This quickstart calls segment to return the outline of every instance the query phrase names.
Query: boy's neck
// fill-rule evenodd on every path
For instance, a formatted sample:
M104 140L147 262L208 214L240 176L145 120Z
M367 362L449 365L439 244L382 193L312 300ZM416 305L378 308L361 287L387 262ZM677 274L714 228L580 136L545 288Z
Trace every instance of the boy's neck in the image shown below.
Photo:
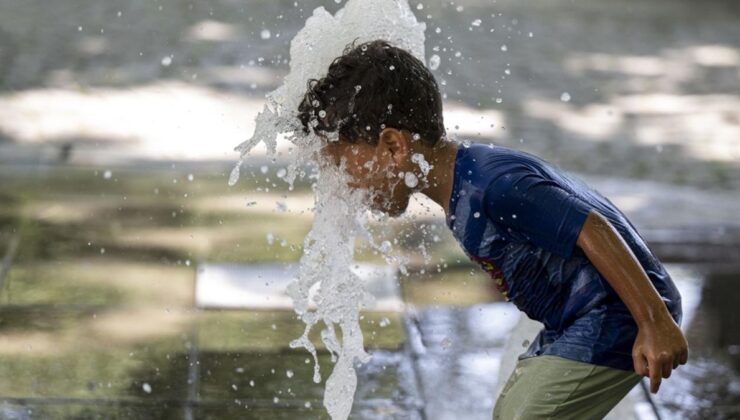
M420 191L443 208L446 215L447 213L453 186L455 163L458 147L456 143L444 139L441 143L428 150L424 154L426 159L432 167L427 176L428 186Z

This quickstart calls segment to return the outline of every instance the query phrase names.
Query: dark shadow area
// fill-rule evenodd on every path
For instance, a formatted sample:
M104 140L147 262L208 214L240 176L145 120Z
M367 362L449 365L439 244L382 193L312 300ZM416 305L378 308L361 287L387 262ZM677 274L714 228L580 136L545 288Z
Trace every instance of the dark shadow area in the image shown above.
M740 390L737 385L740 378L740 318L736 307L740 297L738 286L740 279L740 272L709 273L703 287L701 301L687 335L690 345L690 363L675 372L657 396L657 400L664 406L666 411L681 418L702 419L734 419L740 415Z

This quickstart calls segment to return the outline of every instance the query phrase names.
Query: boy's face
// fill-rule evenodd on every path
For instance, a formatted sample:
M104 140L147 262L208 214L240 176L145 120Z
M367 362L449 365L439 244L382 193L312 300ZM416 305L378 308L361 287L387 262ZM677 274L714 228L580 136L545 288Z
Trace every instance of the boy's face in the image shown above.
M395 130L392 139L385 141L381 138L376 146L362 142L354 143L339 141L330 143L322 148L322 154L337 166L344 165L345 172L350 176L349 187L367 190L370 194L370 207L375 210L382 211L394 217L402 214L407 208L412 190L406 186L403 180L398 174L407 166L408 156L408 143L399 131ZM396 142L404 142L399 148Z

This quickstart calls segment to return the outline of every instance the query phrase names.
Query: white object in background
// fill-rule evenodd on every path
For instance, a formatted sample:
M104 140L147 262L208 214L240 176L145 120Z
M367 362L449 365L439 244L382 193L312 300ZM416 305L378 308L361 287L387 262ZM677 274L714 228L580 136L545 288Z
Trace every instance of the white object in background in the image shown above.
M206 263L199 266L197 270L195 300L198 308L267 309L292 310L292 301L285 291L286 287L297 274L297 269L282 265L268 264L255 265ZM371 310L401 312L404 306L401 299L395 270L391 266L357 263L352 268L353 272L359 276L368 292L376 297L376 304ZM312 294L316 292L314 287Z

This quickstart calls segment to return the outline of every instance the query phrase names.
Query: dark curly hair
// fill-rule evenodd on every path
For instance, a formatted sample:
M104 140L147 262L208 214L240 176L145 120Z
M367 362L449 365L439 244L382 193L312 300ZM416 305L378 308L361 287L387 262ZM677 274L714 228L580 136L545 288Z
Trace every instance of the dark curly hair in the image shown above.
M446 135L443 122L441 98L437 84L432 74L422 62L407 51L393 46L383 40L375 40L355 46L356 39L345 47L343 55L334 59L329 67L327 75L319 80L309 79L307 85L308 89L299 107L298 117L302 123L304 133L309 134L310 125L316 134L339 132L341 141L376 143L383 128L390 127L407 131L416 139L421 139L427 146L433 146Z

